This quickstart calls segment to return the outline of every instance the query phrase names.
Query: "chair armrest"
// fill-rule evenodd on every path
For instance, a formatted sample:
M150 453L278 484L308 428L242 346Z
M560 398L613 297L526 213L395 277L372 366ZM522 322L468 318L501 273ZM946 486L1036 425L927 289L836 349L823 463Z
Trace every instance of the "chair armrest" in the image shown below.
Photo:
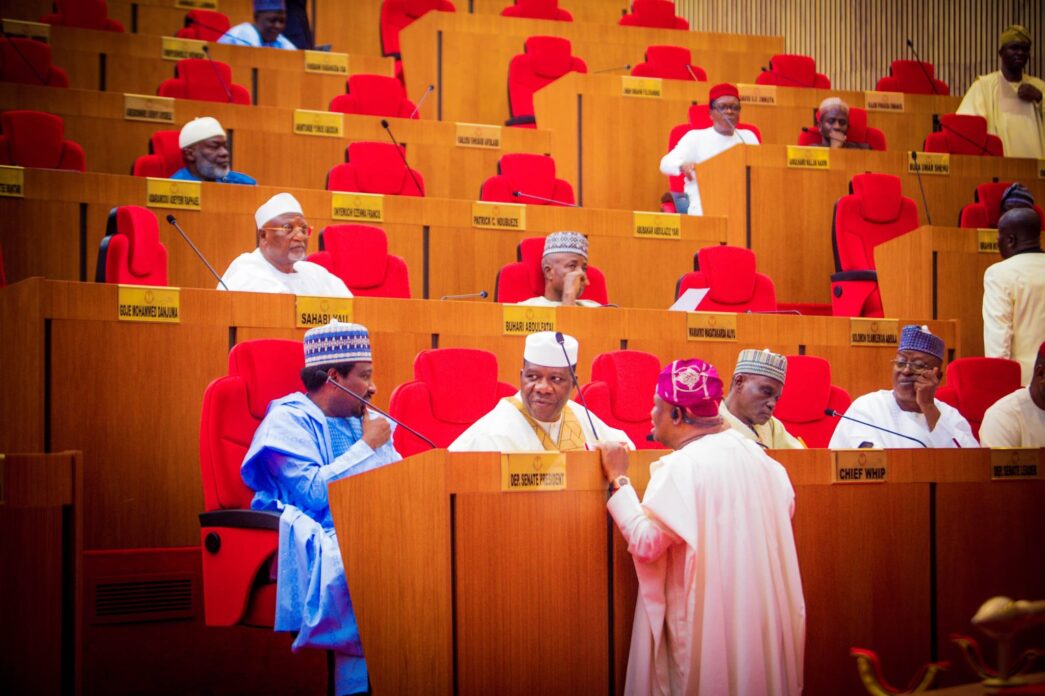
M848 281L877 281L877 273L873 270L853 270L849 271L838 272L831 275L831 282Z
M262 510L230 509L205 512L199 514L201 527L218 527L248 529L255 529L278 530L281 512Z

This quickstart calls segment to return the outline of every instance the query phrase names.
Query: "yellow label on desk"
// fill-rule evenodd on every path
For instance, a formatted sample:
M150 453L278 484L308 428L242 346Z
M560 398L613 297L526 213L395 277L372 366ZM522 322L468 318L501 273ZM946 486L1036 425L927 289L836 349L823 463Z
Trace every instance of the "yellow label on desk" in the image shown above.
M326 325L333 319L349 323L353 321L353 298L340 298L297 295L295 305L295 319L297 328L302 328Z
M175 0L175 7L183 9L201 9L218 10L218 0Z
M687 340L694 341L735 342L737 338L737 315L733 313L705 312L689 312L686 316Z
M456 146L487 149L501 149L502 126L456 122L455 139Z
M203 49L208 43L204 41L164 36L162 37L161 52L162 59L176 61L189 58L202 59L206 57L205 53Z
M472 226L479 228L517 231L526 229L526 206L522 204L481 202L472 202Z
M765 85L738 83L737 86L740 102L746 104L768 106L773 106L777 104L777 85Z
M895 92L865 91L865 110L872 111L903 112L905 109L905 93Z
M661 239L681 239L681 215L669 213L659 213L640 211L633 211L633 233L635 237Z
M175 123L175 102L174 98L124 93L124 116L125 120L156 122L171 124Z
M629 97L650 98L661 98L663 94L663 79L652 77L621 76L621 96Z
M118 320L123 321L160 323L180 323L180 289L175 287L165 287L118 285Z
M147 177L146 203L148 207L168 208L188 210L201 210L201 182Z
M907 160L907 173L912 174L919 173L923 175L950 175L950 170L949 153L939 153L909 152Z
M1033 479L1042 478L1040 463L1040 450L1036 448L991 448L990 453L991 481L1019 479Z
M793 146L789 145L786 150L787 156L787 166L790 168L796 168L826 170L830 168L830 148L822 147L815 147Z
M324 51L304 50L304 72L325 74L348 75L348 54Z
M380 194L374 194L339 192L331 192L331 217L338 220L345 220L374 223L383 221L383 208L384 196Z
M36 22L3 18L2 23L2 29L4 34L10 37L17 38L28 38L40 41L46 43L50 43L50 25Z
M0 165L0 197L16 197L20 198L24 197L24 168L17 166Z
M882 483L888 480L887 456L884 449L852 449L850 450L836 450L832 452L833 462L833 483Z
M852 317L850 321L850 346L859 346L892 347L898 345L898 336L899 332L898 319L873 319Z
M503 331L504 335L515 335L522 336L541 331L556 331L557 315L555 307L546 307L504 304L502 308Z
M540 491L549 491L564 490L566 486L566 454L558 452L519 452L501 454L501 492Z
M998 230L991 228L977 228L978 253L999 254L998 235Z
M295 109L293 117L293 133L298 134L341 138L344 132L344 117L343 113L300 109Z

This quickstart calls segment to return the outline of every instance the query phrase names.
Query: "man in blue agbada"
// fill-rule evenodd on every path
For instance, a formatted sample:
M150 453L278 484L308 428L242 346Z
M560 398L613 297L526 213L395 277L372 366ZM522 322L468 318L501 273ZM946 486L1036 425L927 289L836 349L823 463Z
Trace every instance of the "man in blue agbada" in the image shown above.
M338 696L368 691L368 676L328 500L327 484L401 459L392 442L393 425L386 418L367 409L365 402L375 394L369 334L364 326L334 321L306 332L304 341L305 367L300 375L308 393L295 392L272 402L250 445L240 471L244 481L255 493L252 509L281 511L277 581L276 631L298 632L292 648L309 647L334 651L335 660L335 685ZM331 380L364 398L360 400L336 387Z

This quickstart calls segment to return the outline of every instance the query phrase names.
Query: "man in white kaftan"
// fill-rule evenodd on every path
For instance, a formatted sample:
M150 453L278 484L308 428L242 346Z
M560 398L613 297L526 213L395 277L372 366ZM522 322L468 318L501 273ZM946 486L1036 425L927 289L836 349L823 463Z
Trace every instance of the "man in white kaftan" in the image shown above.
M1031 376L1027 387L1023 387L1001 398L987 409L984 415L979 432L980 443L985 447L1045 447L1045 342L1041 342Z
M541 266L545 284L544 294L516 303L521 305L549 307L569 306L602 307L598 302L580 298L589 283L587 274L588 262L588 241L582 233L571 231L558 231L550 234L546 237L541 260Z

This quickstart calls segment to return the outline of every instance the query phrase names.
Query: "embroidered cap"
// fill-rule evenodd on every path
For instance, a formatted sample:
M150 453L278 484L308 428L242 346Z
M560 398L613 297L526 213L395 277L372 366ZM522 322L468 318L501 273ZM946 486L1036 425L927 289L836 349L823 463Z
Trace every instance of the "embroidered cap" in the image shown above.
M774 353L766 349L761 350L753 349L744 349L739 354L734 374L749 374L766 376L782 383L785 381L787 366L787 359L782 355Z
M573 231L560 231L549 234L546 238L543 252L543 256L556 253L571 253L578 254L587 259L588 255L588 241L581 233Z
M179 147L184 148L205 140L218 136L225 137L226 133L218 120L212 117L207 116L196 118L186 123L179 132Z
M253 9L254 13L268 11L285 11L286 8L284 0L253 0Z
M709 105L713 105L716 100L724 96L730 96L739 99L739 92L737 87L730 83L719 83L710 88L708 96L708 101Z
M368 331L364 326L353 323L346 323L333 320L329 323L309 330L304 336L304 354L306 367L328 365L349 362L372 362L371 348Z
M562 334L563 342L561 346L557 341L557 332L546 331L529 334L525 340L524 361L546 367L568 367L577 363L579 347L577 340L571 336Z
M288 213L295 213L304 215L301 205L294 196L288 193L280 193L273 196L256 210L255 216L256 226L260 229L269 221L281 215Z
M1024 207L1033 208L1034 204L1034 199L1032 193L1026 187L1019 183L1013 183L1005 189L1000 200L1000 206L1003 210L1007 203L1015 207Z
M910 350L917 351L932 355L943 361L945 352L945 345L943 340L930 332L927 326L909 325L902 328L898 351Z
M687 409L697 417L712 417L717 415L723 392L723 385L714 366L700 359L675 360L665 367L658 375L656 393L660 398L669 404Z

